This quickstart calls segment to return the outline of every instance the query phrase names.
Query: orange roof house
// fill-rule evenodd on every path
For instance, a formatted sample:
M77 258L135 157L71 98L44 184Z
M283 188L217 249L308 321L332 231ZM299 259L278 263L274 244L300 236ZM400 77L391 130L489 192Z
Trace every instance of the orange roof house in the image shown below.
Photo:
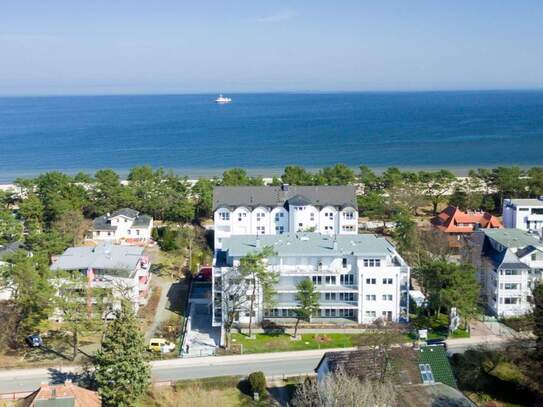
M85 389L74 384L70 381L66 381L64 384L56 385L43 384L35 391L28 396L24 398L21 405L25 407L85 407L101 407L101 402L98 393Z
M432 220L432 224L439 230L445 233L458 234L469 234L478 229L485 228L503 228L502 224L498 219L498 218L486 212L480 211L474 211L464 212L454 206L450 206L441 212Z

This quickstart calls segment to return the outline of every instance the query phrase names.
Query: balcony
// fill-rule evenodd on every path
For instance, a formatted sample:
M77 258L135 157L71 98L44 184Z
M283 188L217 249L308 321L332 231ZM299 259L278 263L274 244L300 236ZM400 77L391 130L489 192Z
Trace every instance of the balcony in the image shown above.
M354 309L358 309L358 305L357 301L347 301L336 300L332 301L319 301L319 308L341 308ZM292 301L284 301L282 302L278 302L274 304L274 308L290 308L294 309L299 307L299 303Z

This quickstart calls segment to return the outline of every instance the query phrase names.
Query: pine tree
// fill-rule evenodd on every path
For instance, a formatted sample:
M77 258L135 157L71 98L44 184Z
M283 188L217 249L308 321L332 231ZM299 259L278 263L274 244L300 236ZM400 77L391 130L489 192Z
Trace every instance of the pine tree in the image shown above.
M139 398L147 389L150 377L150 368L144 357L145 344L143 336L139 329L138 324L129 302L123 301L122 309L116 312L114 321L108 326L102 344L101 349L97 352L95 361L96 371L96 380L102 400L103 406L128 407L135 406Z

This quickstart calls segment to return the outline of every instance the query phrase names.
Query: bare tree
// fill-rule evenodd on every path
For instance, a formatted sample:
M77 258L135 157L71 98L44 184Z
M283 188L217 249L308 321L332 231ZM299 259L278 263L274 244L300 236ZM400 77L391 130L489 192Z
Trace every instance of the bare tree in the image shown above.
M232 270L221 278L220 287L216 287L216 290L220 291L222 296L221 301L222 310L225 316L224 322L225 336L225 346L228 350L230 346L230 339L231 331L239 313L245 310L248 299L247 293L248 289L245 278L236 270Z
M340 370L328 375L322 381L308 380L299 386L296 390L290 405L294 407L377 407L392 407L397 405L397 398L395 389L391 382L376 382L365 380L361 381L356 377L347 375L343 370Z

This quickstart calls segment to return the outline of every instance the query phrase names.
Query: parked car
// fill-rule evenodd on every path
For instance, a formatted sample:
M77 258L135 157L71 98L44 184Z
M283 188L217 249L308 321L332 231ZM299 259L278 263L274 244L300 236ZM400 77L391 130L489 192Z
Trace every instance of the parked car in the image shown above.
M447 351L447 345L444 339L429 339L425 341L427 345L439 345L443 346Z
M212 277L212 268L210 267L201 267L199 273L194 277L195 281L211 281Z
M27 344L31 347L39 347L43 346L43 340L40 335L41 334L34 334L27 336L26 339Z
M152 338L149 343L148 350L152 352L155 352L168 353L174 350L175 350L176 346L175 344L170 342L163 338Z

